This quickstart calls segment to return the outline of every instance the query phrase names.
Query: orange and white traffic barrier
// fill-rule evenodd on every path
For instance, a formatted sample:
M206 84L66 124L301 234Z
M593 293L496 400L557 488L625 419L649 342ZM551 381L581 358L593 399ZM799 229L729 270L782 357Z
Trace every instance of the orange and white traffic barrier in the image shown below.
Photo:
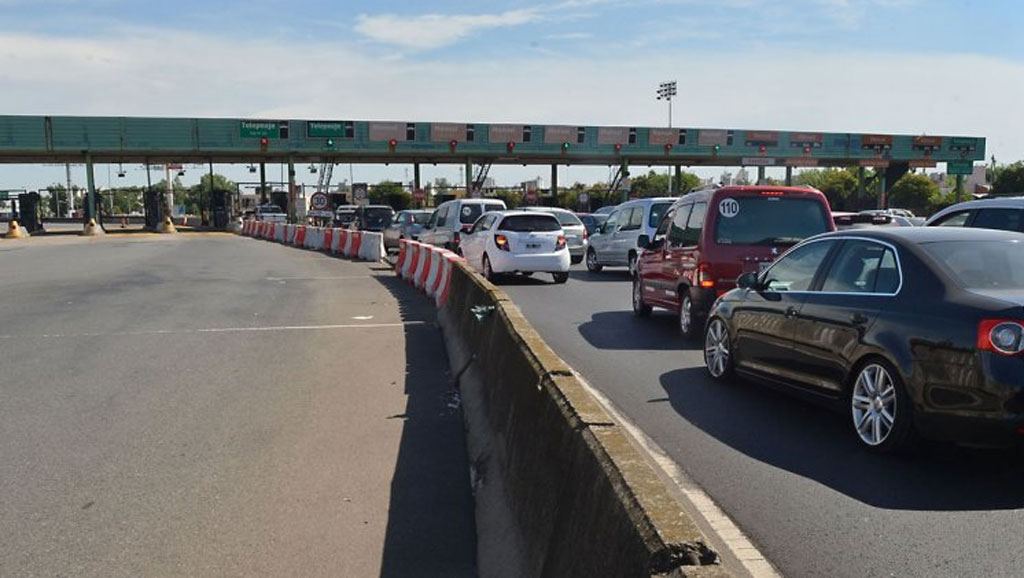
M456 262L465 262L464 258L452 252L447 252L444 256L444 265L441 277L438 283L438 290L436 294L435 303L436 307L440 308L447 305L453 269Z
M344 247L344 239L345 229L335 229L334 240L331 249L332 253L337 254L341 253Z
M423 288L426 293L429 297L435 297L437 290L439 281L443 267L444 255L447 251L441 248L433 247L430 250L432 254Z
M416 288L421 288L423 284L429 266L429 262L432 254L430 250L432 246L426 245L421 245L419 252L419 258L414 272L411 281Z
M346 255L351 258L357 258L359 255L359 251L362 243L363 233L360 231L353 231L352 234L353 239L350 245L350 252Z
M419 262L421 250L425 246L418 242L409 242L409 249L410 253L403 268L402 278L411 283Z
M294 228L295 232L292 243L297 246L303 246L304 240L306 233L306 228L303 226L297 226L292 228Z
M395 265L395 269L399 276L402 277L402 268L403 268L408 255L408 242L404 239L399 239L399 253Z
M323 251L331 251L334 238L334 228L326 228L324 231L323 241L320 248Z

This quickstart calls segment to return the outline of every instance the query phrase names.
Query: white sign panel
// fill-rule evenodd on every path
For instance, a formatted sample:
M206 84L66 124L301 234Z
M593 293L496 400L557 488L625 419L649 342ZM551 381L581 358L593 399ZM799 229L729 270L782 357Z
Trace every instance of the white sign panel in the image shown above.
M648 141L650 145L673 145L677 144L679 136L679 129L653 128L650 129Z
M406 123L402 122L369 122L369 139L373 141L388 141L393 139L399 141L406 141Z
M467 132L465 124L451 123L433 123L431 126L431 142L449 142L453 140L461 142L466 141L466 136Z
M489 126L489 136L488 141L492 143L513 142L517 143L522 142L523 130L523 125L517 125L500 124Z
M627 127L598 127L598 144L601 145L627 144L628 140L629 130Z
M776 164L776 159L772 157L745 157L741 159L741 165L752 166L772 166Z
M575 143L577 136L577 127L565 126L546 126L545 129L544 143L549 144L559 144L565 142Z
M728 138L728 130L720 130L700 129L698 135L698 146L726 146Z

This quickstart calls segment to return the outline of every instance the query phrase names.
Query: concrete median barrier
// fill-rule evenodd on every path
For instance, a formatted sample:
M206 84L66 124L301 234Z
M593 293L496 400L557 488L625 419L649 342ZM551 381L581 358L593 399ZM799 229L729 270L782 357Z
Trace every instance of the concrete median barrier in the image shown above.
M570 367L552 352L506 295L458 261L452 263L447 301L439 310L439 319L462 394L477 503L480 572L484 577L639 577L643 576L720 577L729 576L695 525L621 427L589 393Z

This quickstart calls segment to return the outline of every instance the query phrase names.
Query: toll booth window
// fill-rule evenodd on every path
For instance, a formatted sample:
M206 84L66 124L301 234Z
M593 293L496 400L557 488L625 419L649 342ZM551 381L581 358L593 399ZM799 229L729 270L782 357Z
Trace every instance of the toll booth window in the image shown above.
M727 133L726 146L732 146L734 137L733 131L728 131Z
M415 123L407 123L406 130L406 140L411 141L416 141L416 127Z
M636 144L637 140L637 128L630 128L628 135L628 144Z
M530 142L531 140L532 126L523 126L523 135L522 142Z
M579 145L585 142L586 131L584 127L578 127L577 134L577 138L576 140Z
M354 122L350 121L345 121L344 126L345 138L354 138Z
M469 123L466 127L466 142L473 142L475 134L475 125Z
M687 132L685 129L681 129L680 131L679 129L678 144L681 145L685 145L686 143L687 136Z
M281 121L279 124L279 138L283 140L289 138L289 126L287 121Z

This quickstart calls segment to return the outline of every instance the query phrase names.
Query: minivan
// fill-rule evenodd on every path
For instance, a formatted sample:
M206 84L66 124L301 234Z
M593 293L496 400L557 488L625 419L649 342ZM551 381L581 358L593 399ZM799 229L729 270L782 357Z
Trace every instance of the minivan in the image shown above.
M1024 197L1001 197L968 201L953 205L942 210L931 216L926 222L925 226L963 227L982 228L1024 232Z
M824 194L812 188L763 186L731 186L704 189L684 195L667 210L652 237L642 235L638 241L644 249L639 258L632 286L632 302L634 313L641 317L649 315L654 306L677 312L680 333L687 339L698 335L703 327L702 323L717 297L734 288L738 277L743 273L763 271L781 254L803 239L835 229L828 202Z
M355 211L353 219L350 224L349 228L363 231L382 232L390 225L394 218L394 211L389 205L363 205L358 207Z
M637 244L638 238L643 234L653 239L654 233L666 210L676 201L678 197L657 197L630 200L617 206L609 215L607 219L590 239L586 254L586 266L590 272L599 272L606 266L627 266L631 275L635 275L637 258L640 250Z
M458 199L441 203L423 229L420 235L420 242L442 247L453 251L457 251L460 240L459 235L468 232L480 216L486 212L507 210L504 201L497 199Z

